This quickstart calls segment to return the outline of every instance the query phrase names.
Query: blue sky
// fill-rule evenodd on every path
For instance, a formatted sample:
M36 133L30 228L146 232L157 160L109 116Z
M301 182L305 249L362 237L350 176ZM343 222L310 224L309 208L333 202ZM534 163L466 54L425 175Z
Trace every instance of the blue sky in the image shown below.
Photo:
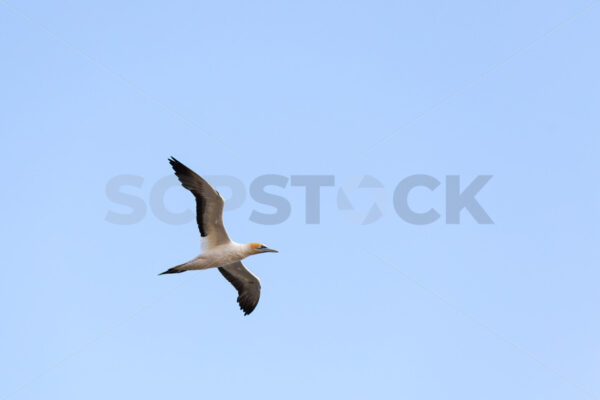
M599 192L600 58L597 48L600 8L585 1L465 2L321 1L134 2L0 1L0 125L3 147L0 173L6 189L2 201L1 358L0 399L203 398L255 398L508 399L586 399L600 396L600 325L598 321ZM150 211L137 224L119 225L106 222L107 212L128 212L105 195L106 184L117 174L142 176L142 187L123 189L148 204L153 184L171 173L167 158L173 155L203 175L230 175L249 185L260 175L334 174L335 186L321 190L321 224L304 224L304 190L295 186L272 190L291 202L291 217L277 226L250 222L251 211L272 211L249 196L242 206L224 215L230 235L235 241L262 241L281 253L251 257L245 264L262 279L263 293L256 312L245 318L237 308L234 289L214 270L160 277L156 274L199 253L199 236L194 222L171 226ZM465 184L481 174L494 176L477 197L495 223L481 226L465 211L460 225L410 225L397 216L390 204L378 221L364 226L348 220L336 206L338 188L367 173L381 181L388 202L398 182L413 174L428 174L443 182L447 175L460 175ZM409 200L417 211L434 207L444 215L444 185L433 192L417 188ZM193 207L193 199L185 190L172 188L165 197L167 207L179 211ZM367 208L373 199L358 190L352 198L357 209Z

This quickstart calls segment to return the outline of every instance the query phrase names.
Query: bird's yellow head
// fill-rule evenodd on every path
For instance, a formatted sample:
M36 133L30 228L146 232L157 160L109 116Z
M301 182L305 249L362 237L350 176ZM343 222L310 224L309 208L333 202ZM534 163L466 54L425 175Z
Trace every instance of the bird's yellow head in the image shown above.
M279 251L272 249L268 248L267 246L261 243L258 243L254 242L248 244L251 254L256 254L269 252L273 252L277 253Z

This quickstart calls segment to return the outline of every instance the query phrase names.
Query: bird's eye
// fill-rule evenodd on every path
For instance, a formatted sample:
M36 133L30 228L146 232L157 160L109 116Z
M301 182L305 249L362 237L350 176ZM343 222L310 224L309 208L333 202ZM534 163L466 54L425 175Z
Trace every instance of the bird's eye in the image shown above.
M261 249L263 249L268 248L264 245L262 245L258 248Z

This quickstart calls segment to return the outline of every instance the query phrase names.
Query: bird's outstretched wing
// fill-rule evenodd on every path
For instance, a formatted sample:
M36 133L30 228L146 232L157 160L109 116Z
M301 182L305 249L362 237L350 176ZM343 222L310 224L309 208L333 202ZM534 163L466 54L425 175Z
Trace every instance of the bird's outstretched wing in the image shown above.
M171 157L169 161L181 183L183 187L191 191L195 198L196 202L196 217L201 236L206 240L204 248L209 248L229 242L230 240L223 224L222 216L224 205L224 200L216 190L201 177L176 159Z
M238 296L237 301L245 316L246 315L250 314L255 308L259 300L261 287L259 279L243 266L241 260L218 268L221 273L235 288L238 292Z

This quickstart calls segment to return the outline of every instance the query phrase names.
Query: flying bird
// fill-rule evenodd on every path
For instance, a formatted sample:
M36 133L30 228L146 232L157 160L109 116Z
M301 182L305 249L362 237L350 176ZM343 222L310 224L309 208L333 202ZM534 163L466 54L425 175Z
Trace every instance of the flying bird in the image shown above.
M203 252L195 258L187 262L171 268L159 275L185 272L189 270L199 270L217 267L222 275L234 286L238 293L237 301L245 316L250 314L255 308L259 300L261 287L259 279L247 269L240 261L251 255L272 252L277 253L277 250L272 249L261 243L236 243L229 238L223 223L222 217L224 205L224 200L216 190L201 177L172 156L169 161L183 187L187 189L194 195L196 203L196 218L198 227L200 231Z

